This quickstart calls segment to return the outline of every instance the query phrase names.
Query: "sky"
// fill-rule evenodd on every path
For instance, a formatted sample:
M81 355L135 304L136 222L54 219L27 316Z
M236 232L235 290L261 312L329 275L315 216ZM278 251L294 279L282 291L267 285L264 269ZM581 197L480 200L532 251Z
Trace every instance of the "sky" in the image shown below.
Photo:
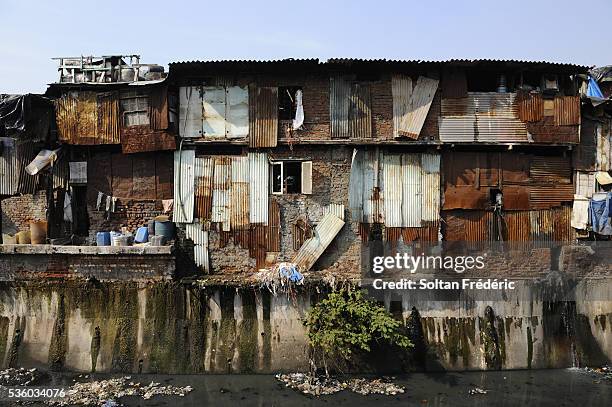
M586 3L564 0L462 0L412 1L382 0L368 1L354 0L260 1L202 0L144 1L0 0L0 93L44 93L47 84L57 80L57 64L51 57L88 55L139 54L142 62L166 65L170 62L194 60L243 59L318 58L322 60L335 57L439 60L454 58L474 58L540 60L598 66L612 64L612 42L606 39L605 26L612 12L612 0L592 0ZM597 16L601 16L601 28L597 27Z

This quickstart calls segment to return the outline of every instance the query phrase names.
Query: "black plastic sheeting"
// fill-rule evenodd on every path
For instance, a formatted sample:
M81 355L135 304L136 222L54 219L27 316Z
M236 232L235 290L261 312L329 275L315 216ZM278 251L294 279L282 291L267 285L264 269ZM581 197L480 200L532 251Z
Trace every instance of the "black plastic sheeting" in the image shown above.
M54 116L53 111L53 105L50 99L35 94L16 95L0 94L0 137L5 136L21 138L42 142L53 141L49 139Z

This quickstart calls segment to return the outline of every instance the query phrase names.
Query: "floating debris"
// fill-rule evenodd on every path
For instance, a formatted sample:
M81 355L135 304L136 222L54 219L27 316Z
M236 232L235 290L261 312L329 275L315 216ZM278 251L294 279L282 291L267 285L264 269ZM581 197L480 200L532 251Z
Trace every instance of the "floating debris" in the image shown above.
M488 392L489 391L478 387L474 387L468 391L468 394L472 395L476 395L487 394Z
M389 381L381 379L376 379L370 380L362 378L355 378L347 380L339 380L335 378L319 377L310 374L298 373L291 373L289 374L277 374L276 378L286 386L305 394L317 396L333 394L345 390L349 390L362 395L376 394L387 395L395 395L405 393L404 387L395 384Z
M41 372L34 368L30 369L20 368L10 368L0 371L0 386L25 386L38 384L43 377L47 377L45 373Z
M67 406L80 405L108 407L120 406L117 400L125 396L132 396L141 397L146 400L158 395L173 395L182 397L192 391L191 386L182 387L170 386L160 386L160 383L152 382L144 386L139 383L132 382L130 376L123 377L106 380L86 382L79 382L74 384L65 391L65 396L60 399L46 401L46 405L57 406Z
M593 368L585 367L583 370L587 373L594 375L597 377L596 383L600 383L605 381L608 382L612 382L612 366L603 366L601 367Z

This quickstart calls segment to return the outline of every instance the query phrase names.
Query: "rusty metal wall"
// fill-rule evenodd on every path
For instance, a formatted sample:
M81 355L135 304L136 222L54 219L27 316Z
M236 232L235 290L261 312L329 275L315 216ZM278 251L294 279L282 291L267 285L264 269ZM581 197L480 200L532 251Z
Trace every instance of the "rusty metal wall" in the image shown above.
M517 105L517 111L519 119L524 122L538 122L543 118L544 110L542 95L539 93L518 92L516 97Z
M120 137L120 121L119 98L119 94L116 92L109 92L105 93L97 94L97 144L118 144L121 142Z
M535 182L558 183L571 183L571 174L572 172L571 161L569 157L541 156L533 156L531 159L529 174L531 179Z
M276 147L278 135L278 87L251 87L249 104L250 116L249 124L250 128L249 133L249 146L253 148Z
M349 106L349 131L350 137L355 139L372 138L372 125L371 102L370 85L365 83L356 83L351 86L351 92Z
M250 223L260 223L266 225L268 221L269 173L269 165L267 153L259 152L248 152L249 164L249 219Z
M355 149L353 155L349 185L349 207L351 214L351 218L353 222L372 223L384 223L384 208L382 188L383 178L381 161L382 157L377 148L367 150L359 149Z
M410 99L410 110L408 114L400 124L400 128L401 134L410 138L414 139L418 138L431 106L438 86L438 80L420 76L417 80Z
M351 92L351 84L344 76L334 76L330 78L330 110L331 138L349 138L349 104Z
M400 128L403 121L407 122L410 109L410 101L412 94L412 80L409 76L399 75L392 75L392 82L393 114L393 137L395 138L400 137Z
M205 157L199 157L195 158L195 184L195 217L203 221L210 221L212 213L213 180L214 174L214 158L209 156Z
M194 216L195 162L195 150L185 150L174 152L174 198L173 221L179 223L189 223L193 222Z
M574 189L574 185L570 183L571 184L544 185L529 186L529 204L532 209L545 209L557 206L561 206L562 203L568 203L573 201Z
M20 168L19 166L20 162L18 158L18 150L17 146L18 140L10 137L0 137L0 143L2 147L0 157L0 195L13 195L17 193L19 182Z
M422 195L421 214L421 218L423 222L439 222L440 204L440 164L441 158L440 154L433 154L425 153L421 155L421 167L422 171L421 186Z
M581 106L580 101L580 96L557 96L554 100L554 122L556 126L579 125L580 123L580 110Z
M230 213L230 222L231 230L243 230L249 228L249 160L247 156L231 157L231 190Z
M527 142L527 127L518 117L518 112L515 93L470 92L466 98L442 99L442 116L439 123L440 139L446 142Z
M444 218L443 229L444 240L450 241L486 242L496 240L493 228L494 222L494 217L492 212L488 211L475 211L456 210L452 211L446 211L442 214Z
M280 207L277 201L273 200L270 200L269 207L269 220L267 228L267 251L272 252L281 252L281 234L280 211Z
M231 166L232 162L231 157L221 156L214 157L215 164L213 182L213 192L212 207L211 222L221 223L222 231L226 232L230 231L230 217L232 170Z

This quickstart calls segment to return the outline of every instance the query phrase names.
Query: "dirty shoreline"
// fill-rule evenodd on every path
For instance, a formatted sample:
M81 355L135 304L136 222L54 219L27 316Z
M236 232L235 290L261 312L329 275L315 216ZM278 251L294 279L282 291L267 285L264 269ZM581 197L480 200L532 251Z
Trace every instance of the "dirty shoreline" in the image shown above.
M153 381L165 386L190 386L194 389L183 397L171 396L157 396L147 400L134 397L124 397L119 401L126 406L153 406L192 407L205 405L224 406L349 406L353 407L374 405L385 406L455 406L539 406L607 406L612 402L612 380L602 380L601 375L585 369L572 368L568 369L435 373L417 373L393 377L393 382L405 387L405 393L391 396L377 395L363 396L350 391L342 391L332 395L316 397L303 395L283 385L272 375L131 375L131 380L145 385ZM107 374L94 374L87 377L73 373L58 373L50 372L48 381L44 386L71 386L73 381L102 380L122 376ZM43 406L42 401L26 405ZM1 406L16 405L2 402ZM484 390L484 394L473 390Z

